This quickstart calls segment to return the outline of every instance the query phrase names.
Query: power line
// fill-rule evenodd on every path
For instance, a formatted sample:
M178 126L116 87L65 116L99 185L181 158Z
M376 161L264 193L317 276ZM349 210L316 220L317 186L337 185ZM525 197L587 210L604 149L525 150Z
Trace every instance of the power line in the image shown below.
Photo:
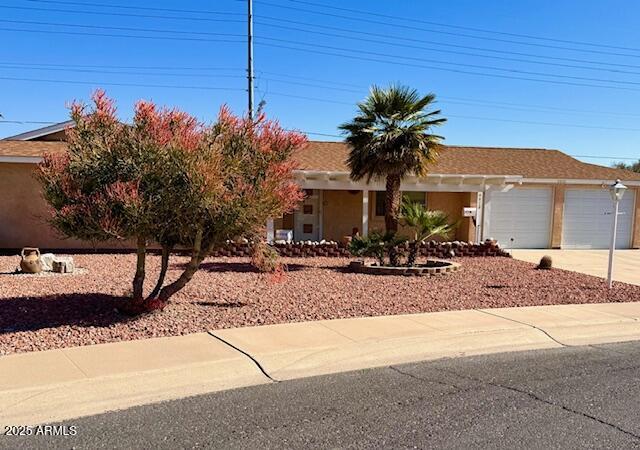
M473 27L455 25L438 22L429 21L413 18L376 13L369 11L338 7L312 2L297 0L286 0L290 2L328 9L336 10L403 21L433 25L449 28L493 34L553 42L573 44L604 48L608 48L621 50L640 51L640 49L631 47L620 46L590 42L563 39L491 30ZM65 1L51 0L26 0L31 2L80 6L88 6L108 8L171 12L202 14L244 16L243 13L226 12L197 9L182 9L149 7L86 2Z
M476 64L460 63L406 56L399 56L388 53L376 52L358 49L345 48L314 43L309 43L297 41L293 42L291 40L268 37L260 37L260 39L291 44L302 45L316 48L326 48L326 49L372 55L378 57L394 58L401 59L439 64L449 65L457 67L467 67L481 69L486 69L498 71L528 75L543 76L574 80L602 82L609 83L635 85L640 85L640 83L636 82L620 80L613 80L597 78L565 75L506 68Z
M85 11L70 9L65 9L43 8L34 7L16 6L1 5L0 8L7 9L27 10L31 11L54 12L69 14L78 14L104 16L133 17L177 20L213 22L236 23L244 23L244 20L234 19L219 19L213 18L191 17L166 16L158 15L109 12Z
M166 8L148 7L124 5L97 3L66 1L42 0L26 0L31 2L40 3L58 4L80 6L104 7L120 9L128 9L152 11L170 12L191 13L218 15L225 15L240 16L244 17L244 13L225 12L206 10L200 10L178 9Z
M163 72L156 72L160 70L201 70L205 71L228 70L241 70L232 68L202 67L156 66L86 65L63 64L21 63L0 61L0 68L10 69L49 70L76 73L108 73L122 75L142 75L184 77L217 78L243 78L243 75L212 74ZM473 106L528 111L536 110L546 112L599 115L607 115L623 117L640 117L640 114L605 111L583 110L571 108L565 108L540 105L503 102L493 100L448 96L437 97L445 104L457 104ZM348 86L353 86L360 89L348 89L305 82L291 81L297 79L310 80L325 83L335 83L332 81L306 77L300 77L269 71L263 73L281 77L286 79L259 76L257 81L263 81L312 87L331 90L358 93L362 93L369 88L360 85L344 83ZM153 74L149 73L133 71L116 71L111 69L131 69L154 70ZM294 98L300 98L301 96L290 94L285 94ZM353 103L344 101L339 104L352 105ZM316 99L312 97L302 97L309 99Z
M330 9L356 13L379 17L406 21L457 29L493 34L532 39L554 42L574 44L604 48L609 48L623 50L640 51L640 49L636 48L589 42L563 39L507 32L504 32L473 27L454 25L438 22L428 21L412 18L384 14L376 13L369 11L352 9L332 6L300 0L286 0L290 2L302 4Z
M476 39L493 41L521 45L574 51L578 52L599 54L637 58L640 58L640 55L635 55L626 53L622 53L567 47L545 44L517 41L506 39L472 35L461 33L449 32L441 30L436 30L413 26L398 24L391 24L387 22L369 19L359 18L337 14L310 10L291 6L282 5L261 0L256 2L264 5L314 14L360 22L372 23L377 25L390 26L418 31Z
M356 55L346 55L333 52L318 50L311 51L308 49L294 47L285 45L262 43L257 44L271 47L297 51L307 53L311 53L332 56L354 60L354 59L396 65L457 73L469 75L528 81L551 84L608 89L635 91L639 89L628 88L619 86L612 86L554 80L548 80L535 78L478 72L432 66L396 61L392 61L376 58L360 56L358 55L367 52L356 50L349 50L337 48L338 50L356 53ZM393 55L389 56L396 58L403 58ZM314 45L312 44L301 44L304 45Z
M135 83L105 82L68 80L46 79L11 77L2 76L0 79L10 81L33 82L38 82L60 84L72 84L97 85L113 86L136 87L162 88L179 89L211 90L228 91L245 92L245 89L241 88L226 87L208 86L178 85L149 84Z
M0 119L0 124L29 124L48 125L53 124L60 123L60 121L56 122L50 121L42 121L20 120L8 120Z
M220 33L192 31L174 30L132 27L119 27L96 25L89 25L68 23L32 21L0 19L0 22L36 25L59 26L76 28L93 29L99 29L125 31L146 32L179 34L219 36L236 37L240 37L244 38L245 34Z
M247 42L242 40L220 39L196 38L177 37L167 36L168 37L160 36L146 36L121 34L96 33L53 30L37 30L23 29L7 28L1 27L0 31L13 32L23 32L30 33L51 34L76 35L87 36L104 37L127 38L139 39L156 40L184 41L199 42L214 42L237 43L242 43Z
M162 76L179 77L219 78L242 78L242 75L218 74L194 74L174 73L144 72L124 70L92 69L85 69L57 67L37 67L15 66L10 66L0 62L0 68L4 69L27 70L54 71L77 73L94 73L103 74L126 75Z
M311 34L321 35L364 42L369 42L406 48L410 48L443 53L477 57L497 60L521 62L532 64L608 72L639 75L639 72L615 69L611 67L625 67L640 68L638 65L609 63L571 58L555 57L543 55L492 49L422 40L360 31L331 26L325 26L289 20L261 16L263 19L280 21L288 23L294 23L324 29L335 30L348 33L380 37L387 39L393 39L401 41L419 42L448 47L477 50L494 53L532 57L551 60L575 62L600 65L605 67L594 67L581 65L540 61L528 59L489 55L453 50L448 50L423 46L370 39L312 30L308 29L274 24L260 21L255 21L259 25Z
M488 121L504 122L526 124L561 127L570 127L590 129L609 130L620 131L640 132L640 128L610 127L597 126L577 124L557 123L519 120L496 118L492 118L473 116L447 114L447 117L465 119ZM261 91L265 94L314 101L328 103L346 105L354 105L351 103L316 97L302 96L280 92L268 91Z
M439 67L419 65L355 56L350 56L314 50L314 53L342 57L401 65L426 68L434 70L441 70L464 74L495 77L540 82L589 87L630 90L635 91L639 89L626 88L615 86L596 85L584 83L575 83L536 79L530 78L456 70ZM145 36L118 34L96 33L65 31L53 31L35 30L0 28L1 31L18 32L32 32L50 34L87 35L91 36L161 40L218 42L243 43L243 41L236 40L151 36ZM505 72L577 80L595 81L616 84L640 85L640 83L620 80L612 80L535 72L495 67L435 60L425 60L433 63L450 65L461 67L481 68ZM295 42L295 44L336 50L361 54L368 54L399 59L408 59L420 61L426 61L422 58L402 57L390 54L343 48L332 46L299 42ZM307 52L310 50L273 44L265 44L269 46ZM277 38L261 37L260 39L289 43L292 41Z
M638 65L605 63L597 61L591 61L572 58L553 57L546 55L540 55L501 50L483 48L430 41L426 41L417 39L403 38L335 27L325 26L280 18L265 16L260 16L265 19L336 30L345 32L384 37L392 39L399 39L417 42L426 42L435 45L470 49L505 54L510 54L555 60L563 60L573 62L578 62L603 65L640 68ZM28 0L33 2L105 7L163 11L197 13L210 14L243 15L240 13L233 13L202 10L171 9L169 8L154 8L134 6L114 5L92 3L37 0ZM187 18L160 16L149 16L147 17L158 18L194 20L201 20L198 18ZM63 12L94 14L110 14L90 11L81 11L59 10ZM299 30L305 32L311 32L313 31L281 26L266 23L262 23L262 25ZM637 73L617 70L582 67L575 67L593 70L603 70L624 73ZM470 54L476 56L497 59L488 55L478 55ZM431 49L424 47L415 47L435 51L442 51L444 50ZM529 61L525 62L540 64L542 62ZM146 17L148 16L134 15L134 17ZM523 61L516 59L511 59L515 61ZM345 39L350 37L343 36ZM171 31L178 33L180 31ZM567 67L573 67L568 64ZM202 33L193 32L199 34L204 34Z
M27 66L42 66L65 67L94 68L119 69L129 69L152 70L179 70L212 71L238 71L245 70L244 68L234 67L221 67L201 66L197 67L193 66L141 66L133 65L135 66L127 65L89 65L46 63L32 63L0 61L0 64Z

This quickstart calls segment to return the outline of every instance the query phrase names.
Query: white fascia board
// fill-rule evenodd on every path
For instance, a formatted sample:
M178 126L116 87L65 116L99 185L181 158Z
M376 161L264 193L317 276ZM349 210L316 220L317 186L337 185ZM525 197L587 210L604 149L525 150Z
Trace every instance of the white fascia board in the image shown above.
M499 183L518 183L522 181L522 175L504 175L470 174L450 174L430 173L423 177L409 176L406 178L403 184L421 184L444 183L459 184L462 179L463 183L467 181L472 182L464 184L483 184L493 181ZM297 178L305 180L347 180L351 181L349 172L309 170L295 170L294 174ZM359 185L365 186L368 184L363 182L358 182ZM367 185L371 186L377 184L374 182Z
M41 157L37 157L15 156L0 156L0 163L8 163L39 164L44 159Z
M420 178L413 176L407 178L401 185L401 190L408 191L479 192L484 190L485 186L493 185L500 186L521 182L522 177L517 175L476 175L430 174ZM368 183L362 181L356 182L350 179L348 172L339 172L301 170L293 172L302 188L311 189L348 190L385 190L385 183L379 180Z
M554 184L577 185L609 185L613 184L617 180L611 179L555 179L533 178L523 178L521 183L544 184ZM623 184L630 186L640 186L640 181L628 180L621 179Z
M31 140L40 137L59 132L64 130L73 123L72 119L67 121L58 123L48 126L4 138L3 140Z

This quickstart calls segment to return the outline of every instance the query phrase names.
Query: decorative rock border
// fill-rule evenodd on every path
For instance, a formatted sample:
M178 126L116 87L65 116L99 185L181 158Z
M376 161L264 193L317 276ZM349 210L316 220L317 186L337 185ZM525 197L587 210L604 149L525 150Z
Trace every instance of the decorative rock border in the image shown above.
M352 261L348 266L350 271L357 273L361 273L375 275L393 275L416 276L429 276L442 275L460 270L460 264L451 261L435 260L428 260L427 265L420 265L412 267L398 267L380 266L373 264L367 264L363 261Z
M431 241L423 244L419 251L419 255L424 257L441 259L455 256L476 257L492 257L497 256L510 257L510 254L498 246L496 242L471 243L459 241L449 242L441 242ZM352 257L346 244L333 241L303 241L305 242L281 243L273 244L274 248L284 257ZM219 257L223 256L234 257L251 256L250 244L241 242L230 242L226 246L213 251L212 256Z

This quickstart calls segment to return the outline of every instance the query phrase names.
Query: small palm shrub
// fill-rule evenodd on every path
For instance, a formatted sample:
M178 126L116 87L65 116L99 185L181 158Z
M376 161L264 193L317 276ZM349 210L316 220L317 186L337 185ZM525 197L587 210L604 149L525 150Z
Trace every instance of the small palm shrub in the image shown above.
M458 223L450 223L449 218L443 211L431 210L427 210L423 204L419 203L413 203L405 199L402 206L401 217L402 222L414 230L413 240L409 242L409 253L406 264L409 268L415 265L420 247L424 241L434 237L441 237L446 239L450 237L458 226Z
M380 266L400 266L400 258L404 256L404 249L403 245L406 241L406 238L397 235L393 233L380 233L375 231L366 236L357 236L352 239L349 245L349 249L352 254L356 256L369 257L375 258Z

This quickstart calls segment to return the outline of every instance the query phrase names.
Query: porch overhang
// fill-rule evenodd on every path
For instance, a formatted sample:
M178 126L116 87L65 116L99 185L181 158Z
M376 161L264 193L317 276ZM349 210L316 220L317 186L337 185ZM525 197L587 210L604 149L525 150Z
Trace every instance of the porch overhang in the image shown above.
M522 183L523 176L517 175L435 174L429 174L423 177L411 176L405 177L401 185L401 191L405 191L482 192L492 187L504 187ZM385 190L384 180L373 180L368 183L364 181L353 181L348 172L325 171L298 170L293 173L297 181L303 189L346 190Z

